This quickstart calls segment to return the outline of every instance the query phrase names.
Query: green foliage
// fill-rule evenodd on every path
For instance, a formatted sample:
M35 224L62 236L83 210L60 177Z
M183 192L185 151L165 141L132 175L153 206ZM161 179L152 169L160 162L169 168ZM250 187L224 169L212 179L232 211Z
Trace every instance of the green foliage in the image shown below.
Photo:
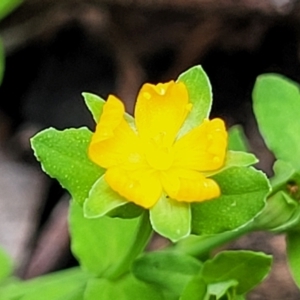
M270 181L272 185L273 189L273 192L278 191L283 189L286 190L287 186L287 182L299 182L300 176L295 169L291 164L282 160L276 160L273 166L274 174Z
M78 297L81 296L82 297L89 275L84 272L78 268L74 268L62 271L51 274L27 281L16 282L12 284L1 290L2 294L0 292L1 299L8 300L38 300L42 299L49 300L77 300L82 299Z
M266 229L278 232L284 231L292 227L299 222L299 206L297 202L290 197L285 191L280 191L275 194L269 197L267 201L267 204L261 214L255 219L252 226L258 230L266 230Z
M229 136L228 143L228 148L231 150L237 151L248 152L250 147L247 141L243 128L239 125L235 125L231 127L228 132Z
M250 166L258 162L256 156L250 153L245 152L228 150L227 153L225 162L224 166L220 169L216 170L217 171L205 172L206 176L210 176L223 172L223 171L233 167L245 167Z
M95 183L90 190L89 195L84 204L84 216L88 218L95 218L103 216L114 209L127 203L127 201L109 187L102 175ZM98 200L101 199L101 201Z
M270 271L272 260L271 256L262 253L247 251L225 251L218 254L212 259L207 261L202 264L198 261L190 256L174 252L166 252L147 253L135 261L133 265L133 272L136 277L144 281L155 285L157 289L164 291L165 299L178 299L183 300L224 299L223 296L228 297L225 299L237 299L237 295L243 296L247 292L252 289L264 279Z
M268 147L275 155L277 159L280 159L290 163L296 170L300 171L300 140L298 135L300 126L300 120L299 116L300 112L300 102L299 85L296 83L282 76L274 74L267 74L259 76L255 84L253 95L253 107L260 131Z
M171 199L167 196L163 195L159 201L154 207L150 209L150 219L153 229L160 234L170 239L175 242L189 235L191 228L191 212L189 203L179 202Z
M221 196L216 199L197 204L196 203L192 204L192 232L199 235L204 234L214 234L237 229L249 222L257 215L258 215L265 205L265 199L270 190L267 178L263 173L252 168L238 167L233 167L218 174L213 177L218 183L221 189Z
M139 279L152 284L156 287L157 290L162 290L168 299L178 299L188 282L192 279L194 275L198 274L202 266L202 264L196 259L182 253L170 252L152 252L144 255L136 260L133 265L133 274Z
M37 159L41 164L43 169L49 176L57 179L63 187L69 191L75 201L82 205L88 196L90 190L94 183L104 172L104 170L90 161L87 155L87 148L91 138L92 133L87 128L73 129L68 129L63 131L59 131L53 128L49 128L39 133L31 139L31 144Z
M230 300L230 298L233 299L235 298L235 289L238 284L239 283L235 280L227 280L229 281L224 281L216 283L212 283L208 285L208 289L207 294L210 296L208 297L212 297L216 299L222 299L223 296L227 296Z
M211 260L206 261L203 266L202 273L203 278L207 284L237 281L236 292L238 294L244 294L250 290L262 281L266 277L270 270L272 261L272 257L261 252L241 251L223 251L217 255Z
M103 110L103 105L105 104L105 100L98 96L91 93L82 93L82 95L84 99L86 105L92 115L93 118L96 123L98 123Z
M105 279L93 279L88 282L88 285L84 295L84 300L96 300L94 299L109 300L115 299L122 300L131 300L135 299L152 300L163 300L165 299L160 291L153 286L144 282L137 280L133 275L129 273L117 281L112 281Z
M84 98L85 103L87 107L91 113L94 120L97 124L99 122L103 109L103 105L105 104L105 100L104 100L100 97L91 93L82 93L82 95ZM133 117L129 115L129 114L125 112L125 120L134 128L135 126Z
M270 226L274 220L281 221L274 230L281 231L287 231L287 254L290 268L296 284L300 287L299 258L300 241L299 237L300 211L299 205L300 195L300 144L299 133L300 123L299 119L300 105L299 84L296 83L282 76L274 74L267 74L261 76L257 79L253 93L254 111L258 122L259 128L264 138L267 145L278 159L274 166L275 177L271 180L273 188L273 194L270 198L270 204L269 215L272 215L273 220L268 222ZM267 217L264 211L261 217L259 221L266 221Z
M12 274L13 268L13 263L11 259L8 255L4 250L0 248L0 282L5 279L11 274Z
M195 276L188 282L181 295L180 300L199 300L206 299L207 293L207 285L204 280L201 273L200 273Z
M128 271L132 261L143 251L148 241L151 231L148 217L146 213L139 217L134 219L124 219L105 217L94 219L90 219L84 218L82 209L77 203L73 202L70 208L70 228L72 239L71 247L74 254L79 261L81 266L86 270L94 275L109 278L115 278Z
M193 104L192 109L187 118L183 126L180 131L179 136L182 136L193 128L201 124L205 118L208 118L211 109L212 103L212 91L210 83L208 78L206 74L201 66L195 66L183 73L179 76L177 81L182 82L186 85L189 95L189 101Z
M227 154L225 165L225 168L223 169L227 169L233 167L243 167L252 165L258 162L257 158L253 154L240 151L235 151L229 150Z

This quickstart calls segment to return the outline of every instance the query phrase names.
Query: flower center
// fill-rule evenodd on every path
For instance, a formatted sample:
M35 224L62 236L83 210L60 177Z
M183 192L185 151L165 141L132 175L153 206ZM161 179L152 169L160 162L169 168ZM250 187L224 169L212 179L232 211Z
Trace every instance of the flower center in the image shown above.
M151 140L145 148L145 151L146 159L148 163L153 169L160 170L167 170L172 166L174 159L174 153L172 147L165 145L164 140L165 135L164 133L160 133L159 135L152 139Z

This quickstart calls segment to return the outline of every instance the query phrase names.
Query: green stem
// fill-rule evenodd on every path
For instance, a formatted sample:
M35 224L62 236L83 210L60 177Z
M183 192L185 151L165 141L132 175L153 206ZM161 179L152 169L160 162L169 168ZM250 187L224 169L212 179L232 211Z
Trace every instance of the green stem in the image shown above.
M223 233L212 236L202 237L196 238L190 243L180 245L177 249L186 253L192 256L200 258L209 255L210 251L218 247L243 235L252 231L253 230L252 223L249 224L237 230Z
M106 272L105 277L108 279L113 280L117 279L129 271L131 265L135 258L144 250L148 243L153 232L149 219L149 211L144 211L140 218L140 221L136 229L135 238L131 240L131 245L128 249L127 253L124 257L118 264L114 265Z

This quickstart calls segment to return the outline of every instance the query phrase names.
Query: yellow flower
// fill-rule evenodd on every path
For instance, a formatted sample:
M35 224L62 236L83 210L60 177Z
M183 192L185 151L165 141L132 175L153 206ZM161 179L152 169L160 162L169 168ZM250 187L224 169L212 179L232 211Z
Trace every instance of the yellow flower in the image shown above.
M150 208L154 206L163 194L177 201L190 202L199 202L218 197L220 193L220 188L214 180L205 176L206 173L220 169L224 165L227 146L227 134L224 123L221 119L206 120L198 126L192 129L185 135L178 137L179 132L193 105L189 101L188 92L184 83L171 81L167 83L160 83L156 85L148 84L143 85L138 95L135 110L135 127L128 123L124 117L125 112L123 103L111 94L104 105L102 115L94 133L89 148L89 156L92 161L106 169L104 178L110 187L126 199L145 208Z

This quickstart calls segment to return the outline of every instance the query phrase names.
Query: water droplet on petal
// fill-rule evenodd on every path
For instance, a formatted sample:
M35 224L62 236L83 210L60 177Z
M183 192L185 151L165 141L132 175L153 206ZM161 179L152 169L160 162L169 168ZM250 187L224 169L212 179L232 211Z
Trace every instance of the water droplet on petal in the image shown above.
M143 94L144 98L146 98L148 100L152 99L151 98L151 94L147 92L144 92Z

